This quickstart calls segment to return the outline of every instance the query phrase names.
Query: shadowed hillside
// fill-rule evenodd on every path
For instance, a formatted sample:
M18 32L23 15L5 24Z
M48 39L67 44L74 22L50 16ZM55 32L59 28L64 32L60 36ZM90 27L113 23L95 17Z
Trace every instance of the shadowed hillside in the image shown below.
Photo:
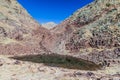
M88 70L95 70L100 69L100 66L99 66L92 62L88 61L82 59L69 56L54 54L43 54L39 55L34 55L20 56L21 57L17 56L11 58L24 61L28 61L36 63L43 63L48 66L59 67L68 68L69 69L73 69Z

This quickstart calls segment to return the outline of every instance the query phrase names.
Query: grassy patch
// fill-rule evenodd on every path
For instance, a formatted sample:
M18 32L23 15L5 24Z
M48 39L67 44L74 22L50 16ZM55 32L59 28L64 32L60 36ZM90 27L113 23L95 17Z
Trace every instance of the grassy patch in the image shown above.
M76 57L62 55L54 54L44 54L40 55L31 55L27 56L29 55L25 56L19 56L21 57L17 56L11 58L24 61L28 61L36 63L43 63L48 66L56 67L60 67L64 68L73 69L88 70L95 70L100 69L100 66L97 65L92 62L84 60L79 58L74 58Z

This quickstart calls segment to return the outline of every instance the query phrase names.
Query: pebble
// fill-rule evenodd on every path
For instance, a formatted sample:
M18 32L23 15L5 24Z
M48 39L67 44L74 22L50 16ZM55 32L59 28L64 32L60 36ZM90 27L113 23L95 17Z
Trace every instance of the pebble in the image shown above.
M1 67L3 64L0 64Z
M20 60L19 62L18 60L13 63L17 65L20 64Z

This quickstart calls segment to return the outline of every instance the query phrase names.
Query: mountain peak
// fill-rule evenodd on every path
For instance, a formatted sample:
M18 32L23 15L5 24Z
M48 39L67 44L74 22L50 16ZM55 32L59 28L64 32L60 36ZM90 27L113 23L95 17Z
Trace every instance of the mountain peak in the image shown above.
M43 23L42 26L48 29L50 29L54 28L57 24L54 22L46 22L48 23Z

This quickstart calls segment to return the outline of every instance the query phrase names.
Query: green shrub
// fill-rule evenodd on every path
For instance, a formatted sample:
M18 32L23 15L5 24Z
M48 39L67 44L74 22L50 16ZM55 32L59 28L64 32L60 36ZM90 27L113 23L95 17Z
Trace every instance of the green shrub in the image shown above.
M112 5L109 3L107 3L106 6L109 7Z

